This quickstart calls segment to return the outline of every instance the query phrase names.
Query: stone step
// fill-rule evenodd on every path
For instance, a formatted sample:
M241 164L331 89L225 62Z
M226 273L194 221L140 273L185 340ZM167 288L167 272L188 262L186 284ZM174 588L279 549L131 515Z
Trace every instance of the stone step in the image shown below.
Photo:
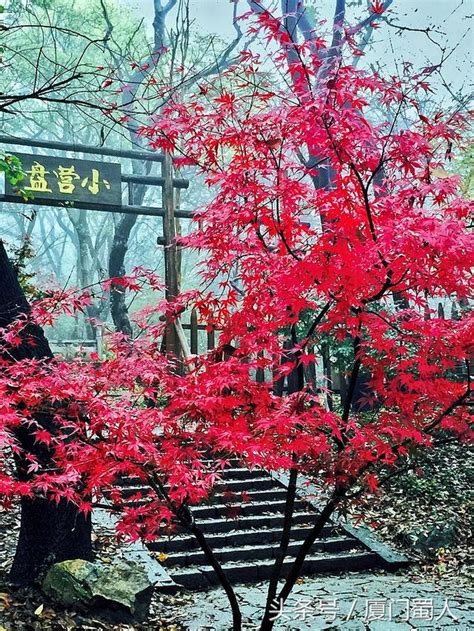
M221 504L230 505L240 504L244 506L254 503L267 502L280 502L285 500L286 496L286 489L282 487L274 487L269 489L245 491L245 501L242 500L242 493L231 491L232 495L228 495L223 491L214 493L208 498L207 503L201 506L205 507L213 506ZM145 487L133 485L121 488L121 496L125 499L135 496L145 500L148 496L153 498L153 492ZM191 506L192 510L196 510L197 506Z
M273 488L280 489L283 487L269 476L262 475L260 476L242 480L224 480L215 484L214 491L218 493L224 491L240 492L245 491L251 492L253 490L267 490Z
M254 502L277 501L285 500L287 491L284 487L272 487L274 488L260 490L258 489L251 491L245 491L245 502L242 501L242 493L238 492L232 492L232 495L224 494L221 492L212 494L209 499L211 504L218 503L241 503L245 504Z
M204 533L210 533L229 532L233 530L271 528L278 527L283 525L283 514L272 514L268 515L246 516L233 519L207 519L199 521L199 526ZM313 524L317 514L313 512L303 511L293 513L292 524Z
M143 480L137 476L124 476L119 478L115 481L115 485L120 488L135 487L143 488L147 488L148 484L146 480Z
M256 469L248 470L233 462L228 468L222 471L221 478L214 487L206 502L191 508L197 524L204 534L207 542L221 564L231 583L250 583L268 579L271 574L275 555L281 539L286 495L285 485L266 472ZM323 529L306 560L302 574L359 570L386 566L384 554L362 537L344 527L329 522ZM190 589L206 589L218 583L215 573L209 565L194 536L177 523L171 527L172 535L163 528L160 539L146 544L149 550L160 555L160 560L177 583ZM302 542L310 532L319 514L317 509L302 497L295 501L290 544L283 568L288 571ZM136 479L127 482L124 493L128 498L142 491L142 483ZM148 500L144 498L132 503L139 505Z
M284 513L285 503L284 499L275 501L238 503L230 502L226 504L202 505L192 507L192 512L196 519L202 520L212 518L216 519L229 518L237 518L241 516L262 515L280 513ZM308 507L307 503L301 500L296 500L294 504L295 513L299 509L301 512Z
M272 544L247 545L213 549L213 551L219 562L224 563L231 561L251 561L275 558L279 545L277 541ZM312 552L337 552L359 550L363 547L356 539L349 537L330 537L316 540L312 548ZM196 565L203 565L207 563L205 555L202 551L182 551L169 554L163 564L168 570L172 573L181 567L186 567ZM289 542L287 556L295 557L302 543L302 540Z
M243 466L241 462L238 458L228 458L224 457L223 459L227 462L227 466L235 468L243 468ZM206 465L210 468L215 466L216 462L216 459L208 458L204 458L200 461Z
M260 490L267 490L273 488L280 490L284 487L268 475L253 471L250 476L243 479L223 479L216 483L213 489L213 493L218 494L221 492L230 491L237 493L241 493L241 491ZM142 489L147 488L147 485L135 477L121 479L120 485L121 489L132 494Z
M251 470L238 467L233 468L227 468L222 470L219 474L220 478L224 480L239 480L255 478L261 476L262 474L266 476L269 475L265 472L262 472L262 470L256 469Z
M325 572L334 572L366 569L377 567L378 563L378 555L371 552L360 551L352 553L347 552L312 554L307 557L303 566L302 575L307 575ZM223 564L223 569L231 583L251 583L266 580L271 576L274 561L269 559L257 563L245 562L231 562ZM191 589L207 589L218 584L218 580L211 567L202 565L198 567L190 567L171 572L172 579L177 583ZM283 574L288 572L292 564L293 559L286 559L283 565Z
M198 519L233 519L239 516L244 516L283 513L285 506L284 494L279 496L281 499L262 501L249 501L243 502L238 500L238 498L226 501L223 496L214 497L210 504L201 504L190 507L194 516ZM136 491L130 494L124 493L123 497L126 505L132 507L144 506L153 499L153 495L138 495ZM296 500L294 504L296 510L298 509L303 510L308 507L308 503L303 500ZM267 493L271 497L271 491ZM134 499L138 497L141 499Z
M240 546L257 544L269 544L280 541L281 535L281 527L279 528L260 528L256 530L234 530L228 533L213 533L206 535L206 539L212 549L234 546ZM189 551L199 549L199 545L193 535L189 533L184 533L169 537L164 535L159 539L147 543L147 546L150 550L167 554L183 551ZM310 525L293 527L291 535L294 540L305 538L311 529ZM326 537L335 537L339 536L340 529L336 526L332 525L325 525L321 533L321 538Z
M259 469L247 469L240 467L238 461L230 461L231 466L227 468L218 471L219 478L224 481L250 479L263 477L271 477L269 474ZM148 483L136 476L127 476L121 478L118 482L119 487L124 487L133 486L146 487Z
M129 497L135 495L139 493L152 495L154 494L152 489L143 484L141 485L136 483L132 484L131 483L126 485L121 486L119 490L124 498Z

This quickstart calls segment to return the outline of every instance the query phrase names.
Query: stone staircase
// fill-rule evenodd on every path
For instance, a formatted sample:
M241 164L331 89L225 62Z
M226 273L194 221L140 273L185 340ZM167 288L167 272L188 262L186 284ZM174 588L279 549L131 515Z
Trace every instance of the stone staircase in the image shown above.
M269 579L280 538L284 512L286 488L282 483L266 472L235 467L225 470L208 503L193 507L191 512L232 583L250 583ZM380 567L393 568L406 564L406 559L392 554L379 544L372 545L367 536L361 537L357 535L355 529L331 522L323 530L306 560L303 570L304 575L332 572L351 571ZM219 584L212 569L207 563L205 557L192 534L179 529L171 536L163 534L161 538L147 544L150 551L155 554L175 582L185 588L206 589ZM318 514L317 509L305 499L296 499L292 525L292 536L283 570L288 570L300 545L311 529ZM124 491L130 497L144 491L130 479Z

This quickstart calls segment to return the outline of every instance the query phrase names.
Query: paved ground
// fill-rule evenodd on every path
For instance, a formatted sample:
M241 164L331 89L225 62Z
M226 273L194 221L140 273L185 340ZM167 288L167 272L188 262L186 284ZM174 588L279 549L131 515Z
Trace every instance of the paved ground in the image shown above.
M308 579L296 586L294 592L282 608L275 607L276 630L301 631L345 630L350 631L403 631L411 629L461 631L474 630L474 591L455 584L455 579L444 580L436 583L423 581L407 573L395 575L372 572L361 572L342 576L323 576ZM195 594L192 604L184 605L179 617L190 631L225 631L230 629L230 619L225 595L220 589ZM245 619L244 628L249 631L258 628L257 623L262 614L265 595L264 585L238 586L237 591L241 598L243 615Z

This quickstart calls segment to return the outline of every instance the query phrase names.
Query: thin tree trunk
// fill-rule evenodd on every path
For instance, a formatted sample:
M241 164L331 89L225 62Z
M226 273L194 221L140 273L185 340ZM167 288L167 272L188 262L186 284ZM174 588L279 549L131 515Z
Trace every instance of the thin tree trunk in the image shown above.
M215 556L213 551L209 545L202 531L195 524L189 528L198 542L206 557L209 563L216 573L221 585L225 592L229 601L231 607L233 622L232 631L241 631L242 627L242 618L239 604L235 593L228 579L219 562Z
M149 478L149 483L158 496L166 501L169 507L184 527L186 529L193 534L205 556L209 564L214 570L222 588L224 589L231 607L233 622L232 631L241 631L242 627L242 616L238 600L231 584L220 563L206 539L205 535L196 523L191 510L188 506L183 506L178 509L170 499L159 479L156 475L152 474Z
M280 541L268 587L264 618L269 617L278 587L278 583L281 577L283 564L286 557L291 537L291 532L295 502L297 491L297 486L298 470L296 466L297 462L297 457L293 454L294 467L290 469L289 481L285 501L285 509L283 526ZM289 395L300 392L304 389L305 382L303 365L300 361L300 351L297 350L298 343L296 327L292 325L291 332L291 358L296 363L291 373L287 376L288 392Z
M304 562L314 543L333 513L340 499L336 496L331 499L320 514L317 520L309 534L301 546L294 562L286 579L283 587L278 595L277 601L279 605L283 605L294 586L301 573ZM260 627L260 631L272 631L276 620L271 619L272 614L271 610L265 613Z
M284 521L282 533L278 550L276 556L269 583L265 608L264 618L270 615L277 591L283 565L287 552L291 536L291 530L297 486L297 469L293 468L290 472L289 482L286 494Z
M115 228L113 240L110 250L109 259L109 268L108 270L110 278L117 278L125 275L125 259L129 244L129 240L131 232L138 220L138 215L126 214L122 214L118 223ZM111 314L116 330L121 332L130 337L132 336L132 325L128 314L128 310L126 302L126 290L122 285L112 285L110 295L110 308ZM142 205L146 191L146 187L132 184L130 191L130 203L137 205ZM137 165L134 161L132 168L133 174L149 174L151 167L151 162Z

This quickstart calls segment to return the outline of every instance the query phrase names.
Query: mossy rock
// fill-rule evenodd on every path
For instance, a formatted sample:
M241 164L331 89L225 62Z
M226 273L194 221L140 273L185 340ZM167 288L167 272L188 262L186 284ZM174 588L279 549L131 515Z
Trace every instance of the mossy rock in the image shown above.
M42 585L44 592L55 601L63 605L89 609L100 605L100 609L123 610L139 618L144 618L148 609L153 589L153 585L148 578L145 568L139 564L131 561L121 560L108 565L98 562L92 563L84 560L76 559L54 564L48 571Z
M66 606L76 605L80 603L85 604L89 603L93 597L91 586L98 578L97 566L90 562L79 559L69 560L54 564L49 570L46 575L42 585L43 591L50 597Z
M425 535L418 537L416 544L417 548L426 552L433 551L442 548L448 548L455 542L457 531L456 524L452 522L448 522L448 523L437 525L430 529Z

